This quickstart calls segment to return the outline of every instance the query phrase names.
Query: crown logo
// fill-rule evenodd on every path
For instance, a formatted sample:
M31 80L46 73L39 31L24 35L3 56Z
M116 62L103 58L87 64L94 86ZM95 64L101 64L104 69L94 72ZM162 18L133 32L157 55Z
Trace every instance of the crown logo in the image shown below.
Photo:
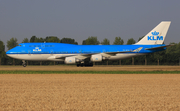
M155 32L150 33L153 35L159 35L159 32L153 31Z

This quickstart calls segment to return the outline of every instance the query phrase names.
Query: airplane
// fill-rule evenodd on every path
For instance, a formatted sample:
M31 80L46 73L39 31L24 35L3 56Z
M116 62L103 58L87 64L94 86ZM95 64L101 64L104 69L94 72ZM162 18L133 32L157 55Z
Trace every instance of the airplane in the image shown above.
M20 43L19 45L12 49L6 52L7 56L17 59L18 59L22 60L22 64L25 68L26 66L26 60L31 61L61 61L65 63L66 64L76 64L78 68L80 65L81 67L86 66L93 66L93 62L99 62L107 60L119 60L147 54L156 52L164 50L171 45L167 45L163 44L168 30L171 23L171 21L163 21L160 23L146 35L138 42L132 45L79 45L60 43Z

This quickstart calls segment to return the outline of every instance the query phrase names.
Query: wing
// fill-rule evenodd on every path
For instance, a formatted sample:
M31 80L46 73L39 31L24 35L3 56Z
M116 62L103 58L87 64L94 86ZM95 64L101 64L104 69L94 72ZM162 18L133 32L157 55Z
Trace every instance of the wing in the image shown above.
M88 58L92 57L90 56L96 54L100 54L105 57L115 56L116 54L123 53L134 52L138 52L144 47L140 47L136 49L131 51L123 51L111 52L97 53L82 54L78 54L77 56L77 54L67 55L57 55L53 57L50 58L61 59L65 59L67 57L74 57L78 59L83 60L87 58Z

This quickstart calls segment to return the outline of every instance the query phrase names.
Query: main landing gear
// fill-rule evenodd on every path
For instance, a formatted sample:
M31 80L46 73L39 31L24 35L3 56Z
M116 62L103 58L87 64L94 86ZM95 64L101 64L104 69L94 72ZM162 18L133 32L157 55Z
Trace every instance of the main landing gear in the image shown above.
M22 60L22 66L25 67L27 66L25 60Z
M84 67L82 66L88 67L92 67L93 65L93 63L91 62L89 63L77 63L77 67Z

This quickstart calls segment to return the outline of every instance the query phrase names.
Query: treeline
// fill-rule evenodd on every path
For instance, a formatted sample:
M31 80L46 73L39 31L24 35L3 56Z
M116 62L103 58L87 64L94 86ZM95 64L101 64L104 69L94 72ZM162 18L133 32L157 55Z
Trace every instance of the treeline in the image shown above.
M170 47L167 48L167 50L146 55L135 57L123 60L115 61L105 61L98 63L94 63L97 65L139 65L179 65L180 59L180 42L178 43L173 43L174 45ZM49 36L45 38L33 36L30 39L26 38L21 42L23 43L33 43L44 42L48 43L51 42L60 43L77 44L78 46L78 42L71 38L65 38L59 39L58 37L54 36ZM21 65L22 63L22 61L13 59L7 56L5 52L5 47L4 43L0 40L0 65ZM90 37L89 37L85 40L82 41L82 45L100 45L98 44L106 45L110 45L110 42L106 37L102 42L98 41L97 37L93 36L92 36ZM49 65L58 64L58 62L52 62L44 61L45 62L38 61L40 62L34 61L28 61L28 65ZM17 39L15 38L11 38L11 39L7 41L7 46L8 50L9 50L17 46L18 44ZM125 44L122 38L120 37L115 37L115 39L113 43L113 45L123 45ZM137 42L133 39L133 38L129 38L126 44L133 44ZM140 40L144 37L140 37L138 41Z

